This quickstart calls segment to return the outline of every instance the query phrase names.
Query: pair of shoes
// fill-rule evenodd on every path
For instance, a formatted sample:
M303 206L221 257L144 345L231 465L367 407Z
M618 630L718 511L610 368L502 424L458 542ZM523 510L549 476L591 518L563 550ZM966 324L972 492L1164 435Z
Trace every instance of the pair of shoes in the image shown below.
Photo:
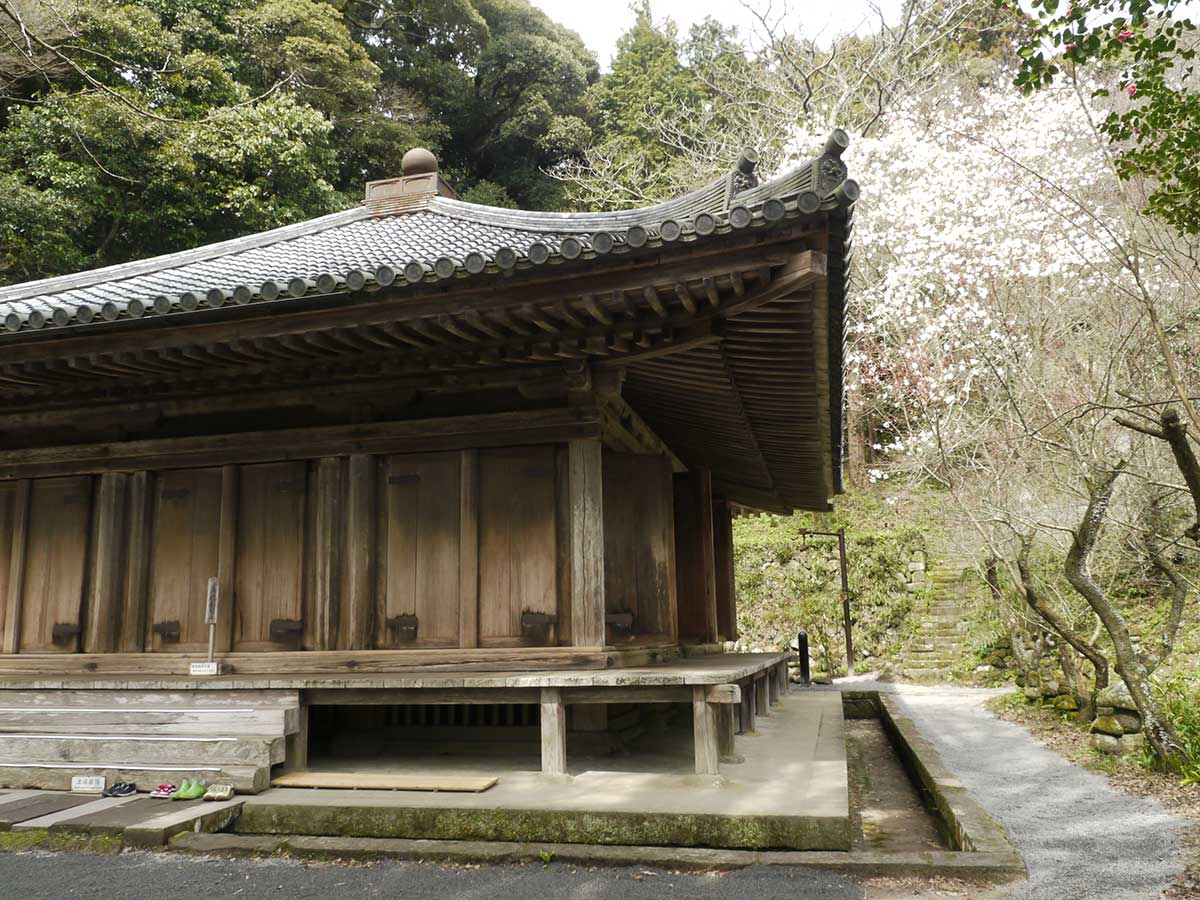
M169 797L173 800L193 800L201 798L204 794L208 786L206 781L199 779L193 780L185 777L181 782L179 786Z
M118 782L105 789L102 793L102 797L116 797L120 798L134 796L137 792L136 785L132 783L126 783Z
M208 788L203 797L207 801L224 801L231 800L234 795L234 790L232 786L228 784L213 784Z
M157 788L150 792L149 797L156 799L163 799L170 798L176 789L175 785L169 784L160 784Z

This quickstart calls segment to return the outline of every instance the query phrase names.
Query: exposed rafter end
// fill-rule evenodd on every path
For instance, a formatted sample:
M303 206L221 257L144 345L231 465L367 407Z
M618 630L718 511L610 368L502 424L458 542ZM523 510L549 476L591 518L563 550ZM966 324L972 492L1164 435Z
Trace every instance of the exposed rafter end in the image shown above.
M747 509L784 515L790 515L794 510L782 501L777 495L752 487L714 479L712 487L713 495L727 500L732 503Z

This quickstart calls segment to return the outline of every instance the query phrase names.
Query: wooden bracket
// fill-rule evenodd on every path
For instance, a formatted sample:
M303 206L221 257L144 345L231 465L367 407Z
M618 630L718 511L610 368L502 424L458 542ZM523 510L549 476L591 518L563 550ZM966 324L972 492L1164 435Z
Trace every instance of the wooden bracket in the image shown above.
M69 643L80 635L82 630L80 625L75 623L58 623L53 626L52 631L52 641L56 644L64 644Z
M181 635L181 626L179 621L169 621L165 622L154 623L151 627L152 632L160 637L162 641L179 642Z
M269 640L274 643L286 643L297 641L303 633L303 624L300 620L276 619L269 624Z
M417 640L418 630L418 616L410 614L406 614L388 618L384 621L387 627L396 631L398 643L413 643Z

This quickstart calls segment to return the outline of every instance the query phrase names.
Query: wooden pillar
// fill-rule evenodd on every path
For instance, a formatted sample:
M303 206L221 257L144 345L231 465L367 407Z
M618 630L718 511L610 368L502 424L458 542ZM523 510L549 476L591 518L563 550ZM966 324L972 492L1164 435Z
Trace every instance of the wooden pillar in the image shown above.
M734 746L735 725L734 720L734 704L720 704L715 706L715 720L718 742L718 753L720 761L725 762L736 761Z
M132 473L129 481L126 578L124 586L118 651L123 652L140 652L145 649L147 608L152 531L151 533L153 493L153 475L146 471Z
M776 706L780 701L778 675L777 667L772 667L766 674L764 680L766 682L768 694L768 702L770 706Z
M717 626L719 639L723 641L734 641L738 638L732 518L731 506L727 501L720 499L713 502L713 535Z
M768 694L768 679L765 673L760 673L754 677L753 685L754 701L754 712L756 716L770 716L770 708Z
M717 615L711 477L707 469L700 469L675 475L675 521L677 596L680 636L708 643L717 641L719 637Z
M341 582L341 543L338 532L342 502L342 471L340 461L335 458L322 458L316 462L313 523L313 545L311 614L306 616L306 642L311 649L330 650L339 648Z
M599 647L605 644L605 587L602 476L602 443L598 440L573 440L568 443L568 474L571 574L571 632L573 646Z
M18 483L14 509L9 579L7 585L6 609L3 640L3 652L7 654L17 653L19 649L24 591L24 582L31 493L31 480L23 479Z
M705 686L693 686L693 712L695 755L695 769L697 774L718 774L720 753L717 721L713 706L708 701Z
M344 649L368 649L373 643L373 624L374 576L372 562L376 552L375 541L375 458L369 455L358 454L349 457L347 464L347 489L344 566L345 570L339 632Z
M82 624L82 651L88 653L111 653L117 650L120 633L121 604L126 542L127 495L129 476L124 473L107 473L100 476L94 522L93 547L90 557L90 574L85 602L86 619Z
M739 733L746 734L754 732L754 699L753 680L741 683L741 696L739 708Z
M543 774L564 774L566 770L566 721L565 708L559 688L542 688L540 705L541 743L541 764Z
M236 635L235 611L236 607L235 588L235 567L237 540L237 526L239 499L239 467L232 465L222 466L222 489L219 526L218 551L218 570L219 590L218 623L216 650L228 651L232 648Z
M459 646L463 648L479 647L479 477L478 450L469 449L462 452L460 464L460 524L459 547Z

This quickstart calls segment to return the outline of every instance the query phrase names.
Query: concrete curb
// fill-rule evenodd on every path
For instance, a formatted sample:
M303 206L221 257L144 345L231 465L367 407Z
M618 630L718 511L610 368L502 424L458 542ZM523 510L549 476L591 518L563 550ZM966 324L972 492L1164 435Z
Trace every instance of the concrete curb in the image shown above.
M493 863L556 862L586 865L639 866L701 871L738 869L759 865L806 866L865 876L938 875L968 880L1005 881L1024 876L1024 866L1013 867L1011 858L1005 854L940 851L913 853L806 851L750 851L638 846L617 846L549 843L544 844L480 841L445 841L405 839L184 833L170 839L169 849L185 853L227 857L255 857L284 856L298 859L360 861L399 860L468 863Z

